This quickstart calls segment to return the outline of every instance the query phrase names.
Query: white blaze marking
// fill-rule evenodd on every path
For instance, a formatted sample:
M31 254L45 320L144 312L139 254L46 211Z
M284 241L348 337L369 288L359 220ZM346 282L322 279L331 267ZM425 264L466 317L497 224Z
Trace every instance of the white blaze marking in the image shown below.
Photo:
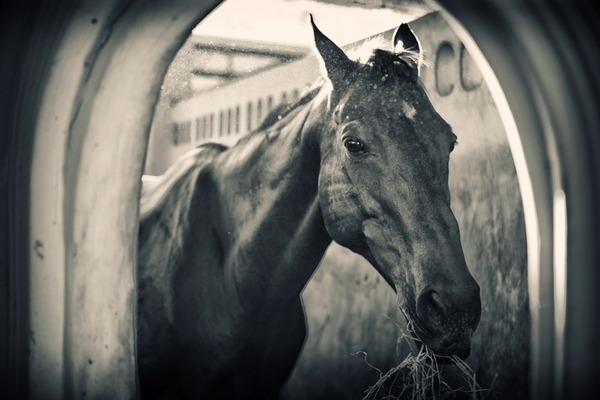
M408 119L413 120L416 115L416 109L410 104L405 101L401 101L401 107L404 114Z

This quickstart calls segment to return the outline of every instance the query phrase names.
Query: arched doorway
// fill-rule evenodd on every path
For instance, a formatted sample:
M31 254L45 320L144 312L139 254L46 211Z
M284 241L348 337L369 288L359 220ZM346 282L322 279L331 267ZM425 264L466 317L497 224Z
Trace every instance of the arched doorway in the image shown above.
M129 398L133 393L135 362L133 355L133 267L135 260L136 200L148 126L163 72L190 28L216 5L182 1L82 3L74 1L56 9L35 0L3 15L7 20L2 41L2 74L8 85L2 96L2 170L2 261L3 281L2 320L8 321L6 333L2 335L3 387L9 397L21 394L50 397L114 394ZM598 331L598 296L593 285L598 281L598 216L594 208L598 201L598 143L592 132L597 123L598 83L588 67L597 61L597 45L592 40L585 52L576 44L590 38L581 28L568 35L566 26L575 26L586 8L555 9L548 15L541 6L518 10L477 1L459 5L441 1L470 33L471 53L477 53L475 43L489 63L506 98L505 105L512 112L522 148L514 141L513 152L528 171L521 189L530 184L530 242L537 251L530 254L530 290L534 292L533 372L535 397L543 398L554 389L547 381L558 382L553 396L585 394L599 370L593 362L599 355L592 336ZM38 375L40 387L28 387L27 376ZM104 392L107 380L113 385L111 394ZM561 65L563 59L582 61ZM509 38L498 41L498 31ZM114 232L109 238L98 233ZM566 18L557 18L562 9Z

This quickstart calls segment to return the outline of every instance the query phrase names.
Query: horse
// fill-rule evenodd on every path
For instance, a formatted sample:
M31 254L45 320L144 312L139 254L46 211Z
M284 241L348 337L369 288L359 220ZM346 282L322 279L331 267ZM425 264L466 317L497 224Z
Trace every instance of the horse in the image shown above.
M469 271L462 250L458 225L450 206L448 179L450 154L458 138L431 104L419 79L421 52L418 40L406 23L395 31L393 51L375 49L367 63L355 61L319 30L311 16L316 54L322 66L323 78L296 102L273 111L260 127L231 147L215 144L203 144L174 163L162 176L143 179L140 207L137 284L137 354L140 389L143 398L276 398L294 368L308 333L300 294L333 240L366 258L397 294L398 304L418 342L440 356L468 357L473 333L479 322L481 311L479 287Z

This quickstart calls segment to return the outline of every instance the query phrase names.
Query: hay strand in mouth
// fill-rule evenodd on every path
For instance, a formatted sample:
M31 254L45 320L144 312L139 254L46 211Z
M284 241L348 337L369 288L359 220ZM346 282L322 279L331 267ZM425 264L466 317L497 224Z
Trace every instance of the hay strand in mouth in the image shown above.
M453 368L460 378L462 385L458 387L453 387L445 380L440 366L435 355L427 346L423 345L418 350L414 342L414 337L401 330L401 335L398 339L398 347L405 340L411 347L412 351L397 365L384 372L367 361L367 353L363 351L354 353L363 355L365 363L371 368L379 372L379 380L366 390L363 400L387 399L400 399L421 400L428 399L437 400L452 399L457 397L478 400L485 398L484 394L489 394L489 391L481 388L476 379L476 374L468 364L456 356L447 356L453 362L448 368Z

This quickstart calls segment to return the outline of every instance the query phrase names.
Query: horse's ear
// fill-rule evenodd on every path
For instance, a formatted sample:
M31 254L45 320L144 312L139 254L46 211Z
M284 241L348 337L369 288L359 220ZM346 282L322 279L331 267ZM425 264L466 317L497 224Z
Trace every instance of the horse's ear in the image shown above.
M396 30L394 34L393 41L393 47L395 52L405 51L409 52L413 52L417 57L416 63L417 69L417 74L419 71L422 59L422 55L420 45L418 40L414 33L411 29L408 24L402 23Z
M310 19L313 30L316 47L321 60L325 68L327 75L333 86L334 90L340 86L343 85L346 77L353 69L353 63L341 49L318 29L311 13Z
M414 33L411 29L406 23L402 23L396 30L394 34L393 44L395 49L400 45L404 50L409 51L420 53L420 47L419 42Z

